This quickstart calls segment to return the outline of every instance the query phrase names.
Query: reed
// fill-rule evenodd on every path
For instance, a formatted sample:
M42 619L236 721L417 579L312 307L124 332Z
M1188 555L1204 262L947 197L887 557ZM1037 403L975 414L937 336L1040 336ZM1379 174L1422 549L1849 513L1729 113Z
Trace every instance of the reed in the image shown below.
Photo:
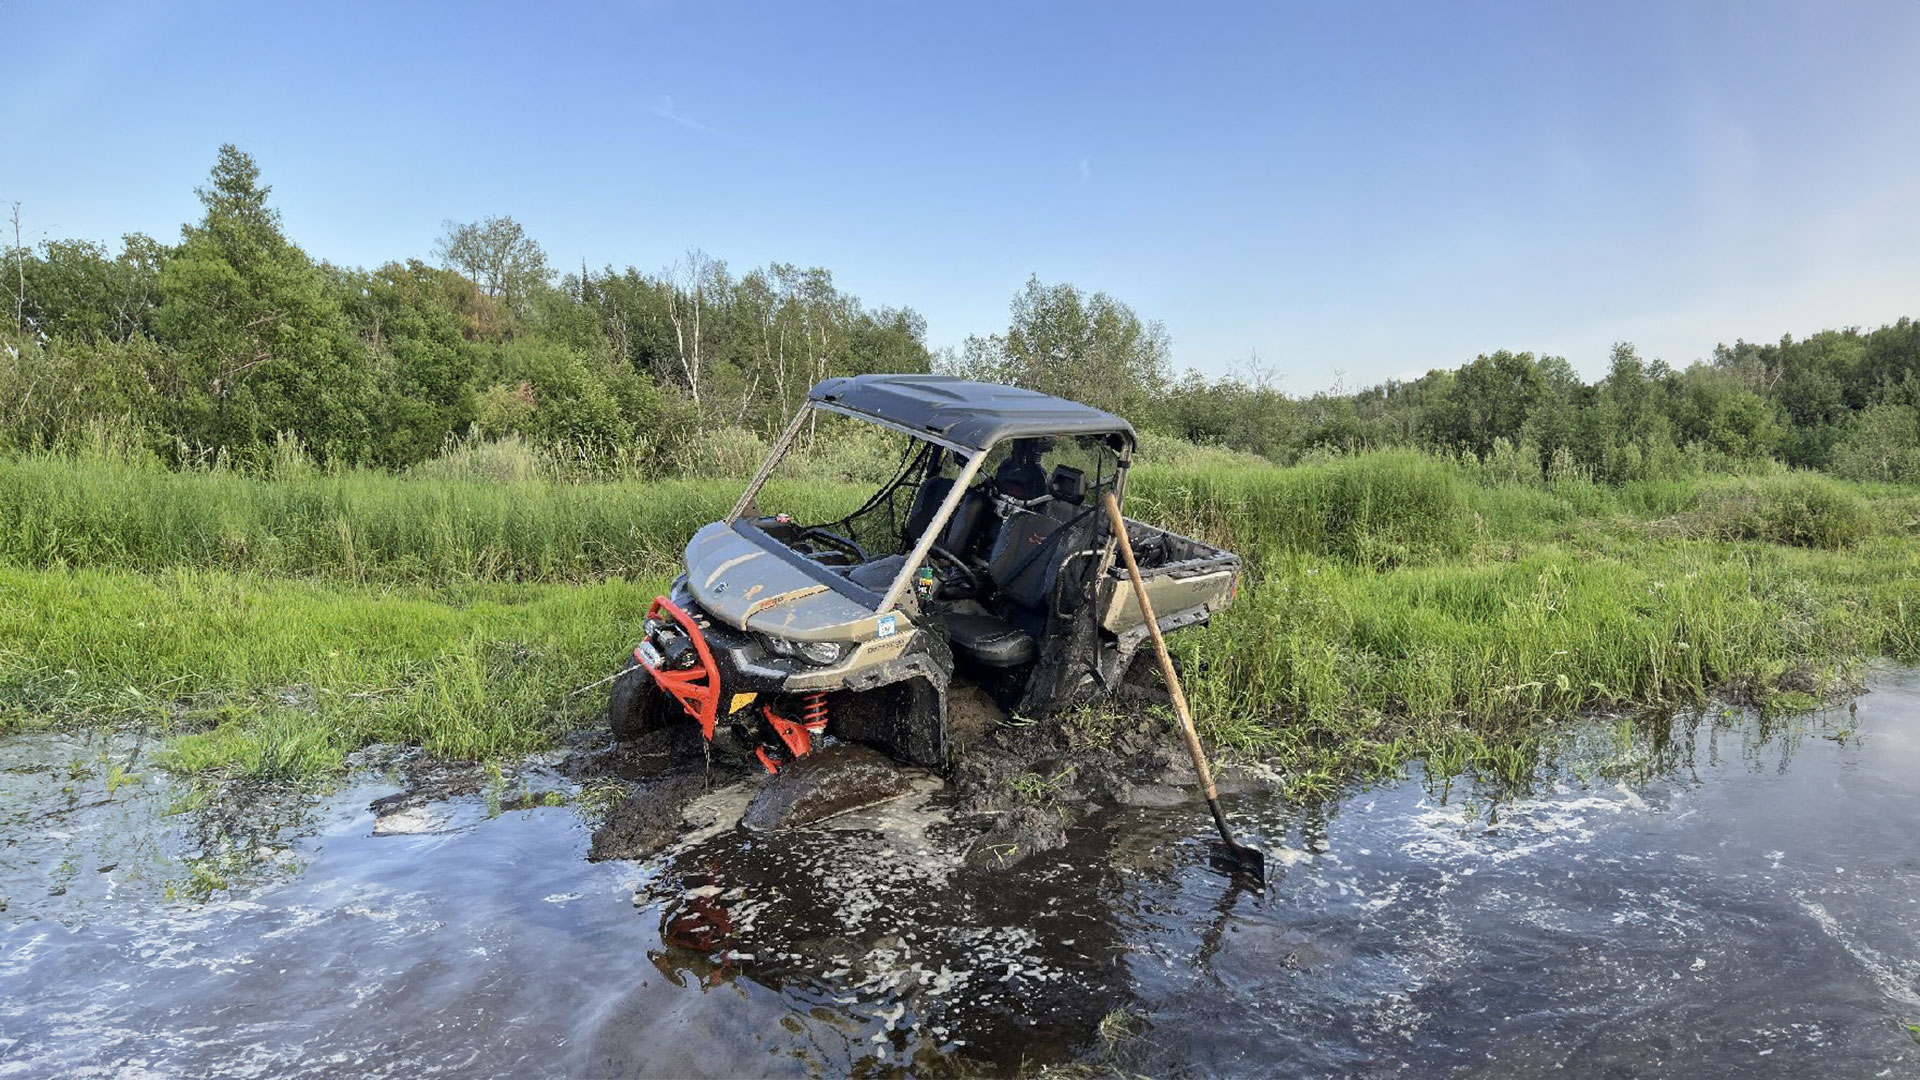
M1411 760L1524 777L1542 729L1579 710L1686 706L1727 694L1773 709L1803 708L1852 685L1869 658L1920 659L1920 505L1909 489L1845 483L1809 474L1596 484L1582 476L1514 482L1450 459L1394 450L1284 468L1207 458L1184 467L1140 465L1130 483L1129 514L1227 544L1249 559L1239 602L1208 628L1174 636L1208 737L1281 768L1304 794ZM738 480L561 482L515 467L503 457L409 475L316 469L295 455L267 470L161 470L132 455L78 454L0 460L0 729L89 721L146 723L168 734L173 766L184 771L300 776L336 771L352 749L378 741L417 744L448 758L501 758L546 746L572 725L597 722L605 695L577 692L620 664L648 601L677 570L687 537L732 504ZM772 485L761 506L826 520L867 494L851 459L832 478Z

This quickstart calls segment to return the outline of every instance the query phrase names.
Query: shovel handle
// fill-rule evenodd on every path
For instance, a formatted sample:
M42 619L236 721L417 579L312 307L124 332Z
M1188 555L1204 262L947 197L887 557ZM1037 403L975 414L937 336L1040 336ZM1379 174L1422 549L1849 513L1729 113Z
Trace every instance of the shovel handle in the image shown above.
M1183 736L1204 791L1217 819L1219 815L1216 786L1184 694L1154 612L1128 536L1124 518L1114 494L1107 492L1103 497L1103 505L1113 530L1139 606L1154 644L1156 655L1182 729ZM1227 831L1221 821L1223 835Z

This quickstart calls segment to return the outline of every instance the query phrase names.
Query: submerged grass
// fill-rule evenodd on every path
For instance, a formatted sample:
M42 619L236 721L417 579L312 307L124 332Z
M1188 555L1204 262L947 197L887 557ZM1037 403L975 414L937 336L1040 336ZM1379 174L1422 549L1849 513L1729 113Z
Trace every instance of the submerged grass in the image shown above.
M1440 772L1467 764L1518 781L1531 771L1527 743L1534 723L1595 708L1695 705L1723 692L1771 709L1805 708L1855 683L1861 661L1878 655L1920 660L1920 551L1889 537L1856 554L1682 540L1604 539L1589 545L1546 544L1515 559L1405 568L1386 575L1323 559L1288 557L1265 562L1259 579L1213 627L1174 639L1193 675L1189 691L1213 738L1309 781L1390 768L1406 758L1439 756Z
M1777 709L1813 704L1874 656L1920 659L1920 503L1909 489L1844 484L1810 474L1598 486L1577 478L1558 483L1491 483L1468 465L1410 452L1386 452L1285 469L1235 462L1137 469L1129 487L1130 515L1227 544L1250 560L1239 602L1210 628L1174 636L1208 737L1280 767L1303 794L1424 756L1437 773L1469 767L1519 783L1531 772L1540 724L1581 710L1695 703L1722 691ZM41 457L0 462L0 728L100 719L154 724L171 733L171 766L186 772L302 777L337 770L351 750L375 741L418 744L445 758L499 758L541 748L572 724L598 720L604 693L577 693L617 666L649 599L677 568L686 537L729 507L738 485L707 480L578 484L295 470L271 479L218 471L175 473L106 460ZM852 507L868 489L833 481L773 486L760 504L822 519Z

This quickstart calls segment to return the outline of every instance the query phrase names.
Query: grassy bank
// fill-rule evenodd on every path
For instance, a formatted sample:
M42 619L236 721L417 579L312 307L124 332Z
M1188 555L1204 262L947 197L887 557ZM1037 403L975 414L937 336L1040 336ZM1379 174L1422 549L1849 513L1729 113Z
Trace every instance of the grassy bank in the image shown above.
M1302 787L1330 787L1355 766L1382 768L1413 757L1465 758L1517 781L1529 774L1535 725L1587 709L1698 704L1717 691L1773 709L1805 708L1854 684L1867 657L1920 658L1920 557L1910 542L1887 539L1848 553L1705 541L1597 537L1586 543L1552 542L1515 554L1378 573L1325 559L1291 558L1265 563L1260 581L1208 632L1177 643L1195 677L1189 690L1213 737L1276 764Z
M412 743L449 758L493 758L541 749L569 726L604 711L605 693L571 693L606 676L662 581L610 581L580 586L486 584L434 590L265 578L255 575L185 569L149 574L120 570L43 571L0 568L0 730L86 719L142 723L172 734L170 764L179 771L299 776L335 770L349 751L373 742Z
M1806 704L1849 681L1869 657L1920 658L1920 501L1910 489L1850 485L1807 474L1644 482L1630 485L1510 483L1454 461L1393 451L1289 469L1234 463L1137 470L1129 496L1132 516L1206 536L1247 554L1250 574L1237 605L1212 628L1175 637L1193 675L1190 691L1213 738L1282 767L1304 791L1420 755L1519 774L1538 723L1589 707L1693 702L1723 690L1780 708ZM738 485L714 481L584 484L304 471L274 479L219 472L175 473L105 460L38 458L0 462L0 726L111 718L149 722L170 730L176 768L295 776L334 769L350 750L373 741L414 742L447 757L522 754L599 712L603 694L571 692L608 674L692 529L724 512ZM817 482L770 490L762 506L822 515L863 495L859 486Z

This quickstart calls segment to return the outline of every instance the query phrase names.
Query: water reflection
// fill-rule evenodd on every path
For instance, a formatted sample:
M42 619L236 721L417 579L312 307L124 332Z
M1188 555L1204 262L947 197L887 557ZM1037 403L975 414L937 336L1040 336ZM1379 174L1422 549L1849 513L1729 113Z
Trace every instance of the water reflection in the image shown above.
M1009 872L967 866L965 846L983 826L954 819L942 795L932 794L838 817L816 828L770 834L726 833L671 858L644 892L657 905L662 947L650 956L656 967L680 985L708 988L741 976L788 999L815 1021L824 1011L837 1015L844 1038L835 1053L817 1062L829 1071L969 1072L1019 1070L1073 1059L1109 1017L1132 1006L1123 960L1128 949L1110 905L1126 892L1129 854L1115 849L1114 840L1139 834L1104 821L1073 830L1068 848ZM812 1053L823 1053L818 1034L812 1032Z
M1308 807L1250 793L1229 806L1274 854L1275 885L1247 892L1205 866L1205 810L1107 809L1073 828L1068 846L1003 872L967 866L960 853L980 822L954 819L931 792L787 834L720 833L651 863L587 863L588 831L574 812L451 790L406 811L408 832L377 836L368 804L396 788L375 773L270 828L202 832L195 811L176 815L184 790L123 743L94 735L13 736L0 748L0 1075L55 1076L84 1072L406 1075L672 1075L1008 1073L1060 1062L1157 1075L1809 1075L1914 1075L1920 1055L1904 1027L1920 1018L1920 674L1884 672L1857 708L1767 719L1736 710L1568 722L1541 740L1525 792L1468 773L1448 780L1419 773ZM205 904L165 897L187 859L224 834L253 852L262 877L235 876ZM538 761L510 782L519 788L565 782Z

